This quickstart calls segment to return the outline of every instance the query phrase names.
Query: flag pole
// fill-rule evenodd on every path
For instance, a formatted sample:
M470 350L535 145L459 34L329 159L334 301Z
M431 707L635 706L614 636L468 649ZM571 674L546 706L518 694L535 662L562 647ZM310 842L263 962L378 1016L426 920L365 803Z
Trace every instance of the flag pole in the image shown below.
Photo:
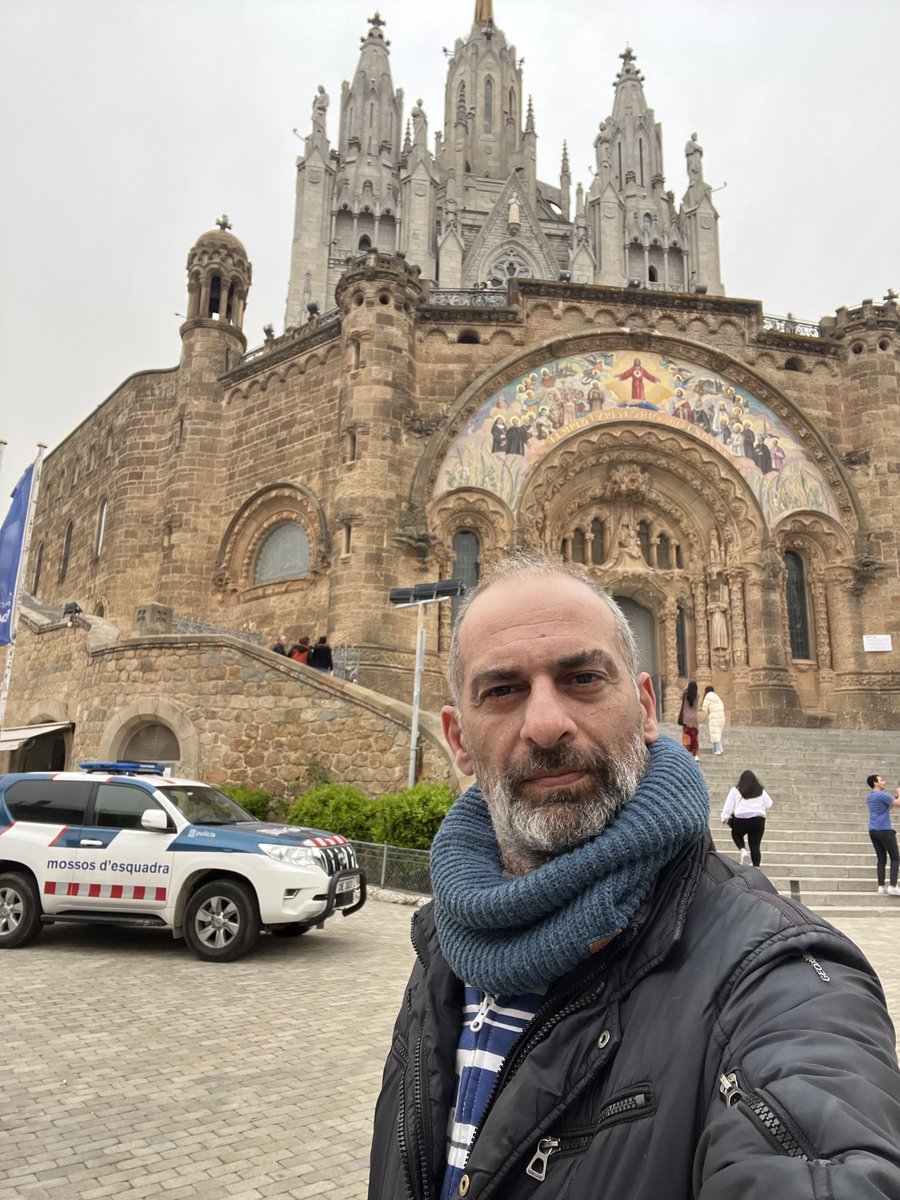
M10 636L0 691L0 731L3 726L14 657L19 604L22 587L22 579L30 550L31 536L40 480L43 453L47 444L37 443L38 453L35 460L19 563L14 590L12 608L10 619Z

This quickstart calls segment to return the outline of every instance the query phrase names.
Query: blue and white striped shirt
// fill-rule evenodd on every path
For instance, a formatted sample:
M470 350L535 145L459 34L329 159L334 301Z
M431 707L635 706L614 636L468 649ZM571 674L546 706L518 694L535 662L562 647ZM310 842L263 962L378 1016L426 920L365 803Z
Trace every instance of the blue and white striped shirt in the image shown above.
M476 1129L487 1105L503 1062L520 1033L528 1026L543 1002L546 989L513 996L494 997L466 984L465 988L463 1017L456 1057L456 1087L454 1104L449 1115L447 1141L447 1163L440 1200L451 1200L456 1194Z

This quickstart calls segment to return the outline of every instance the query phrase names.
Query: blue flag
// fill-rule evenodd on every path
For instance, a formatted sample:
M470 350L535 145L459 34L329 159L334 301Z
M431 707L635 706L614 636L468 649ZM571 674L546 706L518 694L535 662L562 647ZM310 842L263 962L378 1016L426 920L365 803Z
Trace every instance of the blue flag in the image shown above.
M10 644L12 638L12 618L24 539L34 472L33 462L23 474L12 493L12 503L0 530L0 645Z

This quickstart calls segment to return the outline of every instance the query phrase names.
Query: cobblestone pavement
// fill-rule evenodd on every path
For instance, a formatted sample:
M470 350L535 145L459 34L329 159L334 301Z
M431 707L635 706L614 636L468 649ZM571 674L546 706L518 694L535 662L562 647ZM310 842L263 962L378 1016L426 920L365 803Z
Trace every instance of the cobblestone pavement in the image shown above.
M229 966L202 964L164 933L51 926L33 947L3 954L4 1049L0 1055L0 1200L98 1200L102 1197L239 1200L267 1197L361 1200L365 1196L371 1116L393 1020L412 959L408 906L371 901L361 912L298 939L263 938L256 953ZM895 1019L900 1018L900 950L893 920L868 919L843 922L845 931L861 944L882 976Z

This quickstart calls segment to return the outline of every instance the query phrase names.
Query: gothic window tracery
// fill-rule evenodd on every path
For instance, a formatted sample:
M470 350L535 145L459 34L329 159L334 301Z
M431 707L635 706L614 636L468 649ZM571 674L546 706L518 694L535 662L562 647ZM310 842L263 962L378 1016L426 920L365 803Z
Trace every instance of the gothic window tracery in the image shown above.
M505 286L509 279L518 277L531 278L532 270L526 260L518 254L513 252L506 252L496 259L489 269L488 276L494 286Z

